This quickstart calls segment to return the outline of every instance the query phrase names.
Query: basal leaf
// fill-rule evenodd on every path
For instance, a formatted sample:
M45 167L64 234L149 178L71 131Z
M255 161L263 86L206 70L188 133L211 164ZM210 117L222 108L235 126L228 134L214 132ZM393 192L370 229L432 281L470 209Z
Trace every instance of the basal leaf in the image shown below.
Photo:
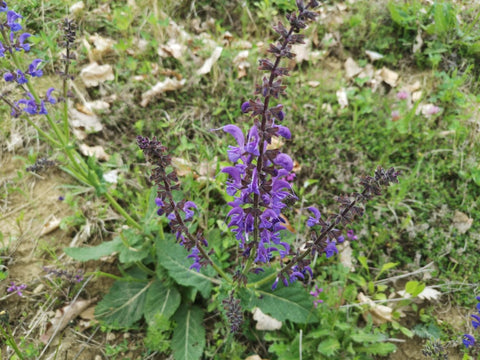
M340 345L339 341L335 338L330 338L323 341L318 345L317 350L317 351L323 355L327 356L331 356L335 355L336 351L340 349Z
M137 321L141 319L144 312L144 307L146 292L152 283L140 282L136 282L116 281L113 285L109 292L98 304L95 309L95 317L111 327L116 328L126 328L131 327Z
M180 293L173 287L167 287L158 280L151 285L147 292L145 303L144 312L145 320L149 323L153 320L155 315L162 314L167 320L171 317L179 307L181 299Z
M312 311L313 307L312 298L302 286L298 283L294 283L287 287L282 287L272 291L269 287L256 290L257 296L250 296L249 302L246 306L249 310L256 306L260 308L265 313L280 321L289 320L298 323L313 323L318 321L317 317Z
M67 255L74 259L78 261L82 261L97 260L104 256L110 255L118 250L121 245L121 241L119 238L115 238L115 239L111 241L103 242L100 245L92 247L84 247L80 248L76 247L69 248L65 248L64 251Z
M185 286L192 286L200 292L204 298L208 298L211 291L211 276L214 269L204 268L199 272L189 269L192 263L191 259L187 258L188 252L180 245L172 241L166 240L159 240L156 247L159 264L166 269L171 277L178 283Z
M379 343L374 343L370 345L365 346L355 349L359 352L364 352L369 354L376 355L385 356L392 352L396 350L396 346L394 344L385 342L381 342Z
M203 325L203 312L199 307L183 304L174 316L173 318L177 325L174 331L171 343L171 347L173 351L175 360L196 360L201 358L205 344L205 329Z

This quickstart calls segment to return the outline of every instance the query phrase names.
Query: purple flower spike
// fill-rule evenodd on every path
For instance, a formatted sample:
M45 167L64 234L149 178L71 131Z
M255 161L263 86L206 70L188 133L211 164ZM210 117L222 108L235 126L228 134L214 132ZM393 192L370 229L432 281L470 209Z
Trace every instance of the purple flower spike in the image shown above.
M23 18L22 16L15 12L11 10L10 9L7 13L7 24L10 28L11 31L14 32L18 31L22 29L22 26L16 22L19 19Z
M40 77L43 75L43 71L41 69L37 69L39 64L43 61L40 59L35 59L29 66L27 73L28 74L33 77Z
M18 296L22 297L23 295L22 290L26 289L27 285L23 284L19 285L16 285L15 282L11 282L11 286L7 288L7 292L16 292Z
M281 153L275 158L274 162L275 164L280 166L289 172L292 171L293 167L293 162L291 158L287 154Z
M194 259L194 263L191 265L189 269L194 269L198 272L200 272L201 266L201 261L200 252L197 247L193 247L191 250L191 254L186 257L188 258L192 258Z

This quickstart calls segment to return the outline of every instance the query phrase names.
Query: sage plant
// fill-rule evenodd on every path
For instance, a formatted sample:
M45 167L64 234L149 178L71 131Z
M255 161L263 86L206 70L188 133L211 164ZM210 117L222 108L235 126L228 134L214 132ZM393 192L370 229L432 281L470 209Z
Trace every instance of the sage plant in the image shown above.
M297 10L286 16L286 24L280 21L272 28L278 35L278 41L269 45L268 52L272 57L260 59L258 70L265 73L260 83L256 85L253 97L241 105L241 111L251 117L252 124L246 134L238 125L230 124L214 130L222 130L233 137L236 143L228 147L227 154L232 164L222 169L228 176L225 186L226 193L234 198L229 204L228 225L237 240L242 255L237 268L227 274L211 260L207 247L208 242L201 231L193 235L187 226L198 206L190 200L173 201L172 191L179 189L180 185L166 148L155 138L137 136L137 144L143 151L147 160L154 165L150 179L157 185L157 197L158 215L166 216L178 242L188 250L193 263L190 268L199 271L202 266L212 265L226 282L233 285L233 290L223 302L232 332L237 331L241 325L242 313L240 303L235 296L235 289L239 287L255 288L268 282L274 290L280 282L287 286L295 281L314 276L310 266L312 255L325 254L327 258L338 253L337 244L346 240L339 227L350 224L356 216L364 214L361 204L381 194L381 188L397 182L399 173L393 168L386 170L378 166L374 176L364 176L361 180L362 191L338 197L339 213L324 217L316 206L307 207L310 215L306 223L309 233L308 241L302 249L294 249L284 238L283 233L286 228L283 215L286 209L292 206L298 200L290 184L293 159L278 149L267 148L274 138L292 139L291 131L283 124L286 114L280 99L286 95L285 77L289 76L289 69L281 65L283 59L293 59L295 55L292 50L292 45L304 43L304 35L300 34L317 15L314 9L320 4L314 0L307 2L296 0ZM279 259L279 266L276 272L249 284L246 276L252 272L257 274L272 266L274 259ZM346 236L351 240L357 239L352 230ZM318 296L320 289L316 290L314 296Z

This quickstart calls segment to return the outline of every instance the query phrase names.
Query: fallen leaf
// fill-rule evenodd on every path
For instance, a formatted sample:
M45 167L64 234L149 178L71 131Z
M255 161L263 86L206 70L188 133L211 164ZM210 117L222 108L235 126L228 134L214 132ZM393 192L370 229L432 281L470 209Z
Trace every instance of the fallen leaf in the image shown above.
M85 5L83 1L79 1L70 6L68 14L74 18L77 18L82 14L84 9L85 9Z
M339 104L342 109L347 107L348 105L348 100L347 93L345 88L342 88L337 91L336 92L337 100Z
M281 322L274 318L268 315L263 313L258 307L256 307L252 310L253 318L257 323L256 324L256 330L272 331L280 329L282 326L282 322Z
M379 72L379 74L382 80L383 81L392 87L396 87L399 77L398 73L395 72L385 67L383 67Z
M116 43L116 41L112 39L103 37L97 34L96 34L89 37L89 41L95 46L94 53L94 57L101 57L109 53L114 51L114 48L113 48Z
M422 33L420 28L418 28L417 34L415 38L414 45L413 43L412 51L414 54L421 50L421 49L423 45Z
M355 267L352 260L352 249L350 245L350 242L345 242L337 245L339 252L340 263L347 268L352 272L355 271Z
M379 60L383 58L385 56L379 53L374 51L366 50L365 53L370 60L372 62L376 62L374 61Z
M40 236L46 235L58 229L61 222L61 220L56 218L57 217L53 216L44 224L40 233Z
M239 52L237 56L233 59L233 63L237 68L238 73L237 78L239 79L247 75L247 68L251 67L249 62L248 61L249 50L244 50Z
M157 51L158 55L163 58L172 57L176 59L180 59L185 53L187 49L187 47L183 44L179 42L176 38L170 38L172 39L168 40L167 44L164 44L160 45Z
M100 65L95 62L91 63L81 70L80 77L84 83L86 87L92 87L97 86L101 83L107 81L114 80L113 68L110 64Z
M211 56L205 61L203 65L197 72L198 75L203 75L209 73L214 64L217 62L220 57L223 50L223 48L217 46L214 50Z
M392 312L393 314L393 309L387 306L377 304L372 300L361 292L359 292L357 296L357 300L361 303L369 306L367 311L362 314L365 320L367 321L369 313L372 318L373 324L379 325L384 323L393 321Z
M185 79L180 80L180 81L175 78L166 78L165 80L156 84L149 90L142 94L142 99L140 105L145 108L151 100L155 97L165 92L177 90L181 88L185 83Z
M46 345L52 337L56 335L61 331L74 319L95 301L97 300L94 298L90 300L77 299L78 300L57 310L53 319L48 323L46 332L39 338L41 342Z
M11 132L11 133L8 138L7 145L7 149L10 153L11 152L20 148L23 147L23 139L19 132L14 131L16 132Z
M84 113L77 110L73 108L69 108L69 121L73 128L74 135L81 140L85 139L88 133L93 133L98 132L103 130L103 126L101 123L99 118L93 113L89 114Z
M473 219L468 217L469 216L464 213L457 210L456 209L453 219L453 226L458 230L460 234L464 234L465 233L469 230L473 223Z
M350 57L345 61L344 65L347 79L351 79L361 72L362 70L362 68Z
M281 219L282 217L283 224L282 224L288 231L292 233L296 233L296 231L294 227L291 224L286 216L282 214L280 214Z
M322 84L318 81L308 81L307 84L311 87L315 88L321 85Z
M272 137L271 141L272 142L267 145L267 150L273 150L280 149L284 144L284 142L283 138L279 137Z
M95 146L89 146L85 144L79 144L79 149L82 154L86 156L92 156L101 161L108 161L110 157L105 151L103 147L99 145Z

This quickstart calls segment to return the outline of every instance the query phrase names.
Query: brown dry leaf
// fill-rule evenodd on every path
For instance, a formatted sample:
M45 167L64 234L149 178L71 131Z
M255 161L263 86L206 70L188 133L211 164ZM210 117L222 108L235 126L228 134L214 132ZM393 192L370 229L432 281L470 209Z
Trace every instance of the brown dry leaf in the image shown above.
M218 60L220 57L223 50L223 49L224 48L217 46L214 50L210 57L205 61L203 65L197 72L198 75L204 75L210 72L213 66Z
M247 50L252 48L252 44L249 41L240 39L239 40L235 40L232 46L232 47L243 50Z
M80 77L84 83L86 87L92 87L97 86L101 83L107 81L114 80L113 68L110 64L100 65L95 62L91 63L81 70Z
M286 229L292 233L296 233L296 231L294 227L291 224L288 219L284 214L280 214L281 219L282 217L283 223L282 225L285 226Z
M339 104L342 109L347 107L348 105L348 100L347 93L345 88L342 88L337 91L336 92L337 100Z
M170 38L172 39L168 40L167 44L164 44L160 45L157 51L158 55L162 58L172 57L176 59L180 59L185 53L187 49L187 47L183 44L179 42L176 38Z
M308 81L307 83L310 87L315 88L321 85L322 84L318 81L315 81L311 80L313 81Z
M249 50L243 50L238 53L238 54L233 60L234 65L237 67L238 74L237 77L239 79L247 75L247 68L251 67L249 62L248 61Z
M56 218L57 217L53 216L44 224L40 233L40 236L42 236L50 233L58 229L61 222L61 220Z
M469 230L473 223L473 219L468 217L469 216L464 213L457 210L456 210L454 214L453 221L453 226L458 230L460 234L464 234L465 233Z
M347 79L351 79L357 75L362 71L362 68L350 57L345 61L344 65Z
M187 175L192 174L197 181L213 180L215 176L215 172L218 160L215 156L211 161L204 161L198 164L182 158L176 157L172 157L171 161L172 165L175 169L178 176L182 177Z
M48 343L51 337L57 334L61 331L74 319L95 301L97 300L94 298L90 300L79 299L73 303L65 306L57 310L54 318L50 322L47 326L46 332L40 337L40 341L44 344Z
M385 56L379 53L374 51L366 50L365 53L370 60L372 62L376 62L374 61L379 60L383 58Z
M92 156L101 161L108 161L110 157L105 151L103 147L99 145L95 146L89 146L85 144L79 144L79 149L82 154L86 156Z
M95 305L87 308L78 315L84 320L95 320L95 316L94 313L95 309Z
M185 159L177 157L172 157L171 159L171 163L175 170L178 176L182 177L192 173L192 170L193 164L189 161Z
M15 131L13 132L11 132L7 142L7 149L10 153L11 152L20 148L23 147L23 138L19 132Z
M398 73L395 72L385 67L383 67L379 72L379 74L382 80L383 81L392 87L396 87L399 77Z
M257 307L252 310L253 318L257 323L256 324L256 330L272 331L280 329L282 326L282 322L281 322L274 318L264 313Z
M142 107L146 107L151 100L155 97L165 92L178 90L186 83L185 78L180 81L175 78L167 78L161 82L157 82L151 89L142 94L142 100L140 104Z
M112 39L103 37L97 34L96 34L89 37L89 41L96 47L93 51L92 49L93 55L92 53L93 57L88 56L90 57L88 58L101 58L109 53L114 52L114 46L116 43L116 41Z
M87 133L93 133L98 132L103 130L103 126L101 123L99 118L94 114L88 114L84 113L70 107L69 114L70 123L72 126L74 135L80 140L86 139Z
M323 54L327 54L324 52L316 51L312 49L312 41L309 39L305 39L305 44L296 44L292 46L292 52L296 54L295 58L291 61L295 64L300 64L304 61L310 61L314 63L318 60L322 58Z
M388 322L392 322L393 320L392 314L393 312L392 308L382 305L377 304L372 300L361 292L357 296L357 300L361 303L369 305L369 309L363 314L363 316L367 322L367 315L370 314L372 318L374 324L379 325Z
M273 150L280 149L284 144L284 142L283 138L277 137L272 137L271 142L271 143L267 145L267 150Z

